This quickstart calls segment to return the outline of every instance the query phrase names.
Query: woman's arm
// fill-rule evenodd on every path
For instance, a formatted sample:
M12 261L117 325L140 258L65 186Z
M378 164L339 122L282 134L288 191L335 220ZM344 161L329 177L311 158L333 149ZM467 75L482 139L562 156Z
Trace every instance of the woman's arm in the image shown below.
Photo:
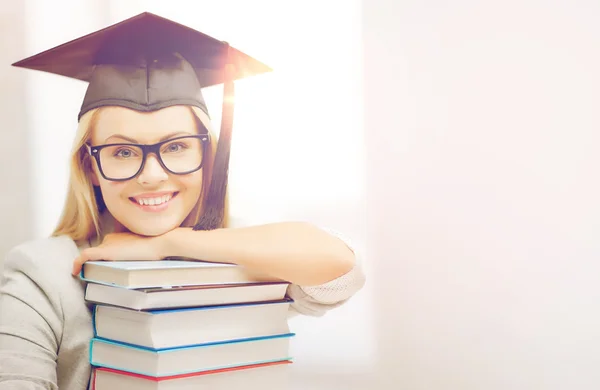
M365 277L360 258L351 244L337 233L328 231L306 223L290 222L282 222L255 226L212 230L213 231L194 231L189 228L179 228L160 236L149 237L141 236L131 233L114 233L106 235L100 245L85 249L74 259L72 273L75 276L79 274L84 263L93 260L117 261L158 260L167 257L187 257L206 261L235 263L255 269L291 283L288 289L289 296L294 299L293 309L300 313L313 316L321 316L327 311L344 303L365 285Z
M159 243L160 257L186 257L216 262L230 262L270 274L275 277L303 286L314 286L324 284L342 276L352 270L355 264L354 254L343 241L321 229L308 223L298 222L284 222L256 226L199 231L195 231L189 228L179 228L158 237Z

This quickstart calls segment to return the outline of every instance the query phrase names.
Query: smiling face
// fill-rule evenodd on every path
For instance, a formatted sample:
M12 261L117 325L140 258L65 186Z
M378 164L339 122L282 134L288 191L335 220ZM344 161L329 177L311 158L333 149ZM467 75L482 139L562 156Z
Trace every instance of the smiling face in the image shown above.
M202 169L183 175L171 174L160 163L156 155L149 153L142 171L136 177L123 181L109 181L101 175L94 159L92 182L100 187L106 207L117 223L117 230L125 229L137 234L149 236L160 235L180 226L199 201L202 187ZM91 145L98 146L109 144L141 144L150 145L169 139L185 136L198 135L198 130L195 119L190 109L184 106L172 106L154 112L144 113L120 107L107 107L99 111L91 138ZM124 171L137 159L141 160L135 149L124 146L116 148L106 148L100 158L105 175L110 176L107 172L110 157L117 165L114 172ZM176 140L160 146L161 154L169 169L181 163L182 157L178 153L189 146ZM135 174L136 168L127 175Z

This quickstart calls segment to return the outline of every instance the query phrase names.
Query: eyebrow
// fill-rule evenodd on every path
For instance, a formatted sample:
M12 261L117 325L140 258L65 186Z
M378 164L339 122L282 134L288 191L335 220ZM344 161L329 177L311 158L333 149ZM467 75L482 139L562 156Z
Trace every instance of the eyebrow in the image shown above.
M133 138L128 137L124 135L118 134L113 134L105 139L105 142L108 142L109 139L114 138L119 138L128 142L133 143L139 143L138 141ZM160 138L159 142L166 140L179 135L193 135L195 134L179 131L181 132L178 132L170 133Z

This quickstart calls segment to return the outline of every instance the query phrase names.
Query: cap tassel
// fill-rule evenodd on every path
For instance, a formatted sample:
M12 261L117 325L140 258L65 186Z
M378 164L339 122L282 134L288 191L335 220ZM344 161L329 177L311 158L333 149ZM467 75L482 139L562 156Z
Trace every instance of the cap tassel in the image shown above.
M211 180L206 200L204 211L200 217L193 230L213 230L221 227L224 218L225 206L225 198L227 186L232 132L234 108L234 81L233 83L235 69L234 65L230 63L231 55L228 55L228 62L225 68L222 114L221 125ZM229 54L229 45L227 48Z

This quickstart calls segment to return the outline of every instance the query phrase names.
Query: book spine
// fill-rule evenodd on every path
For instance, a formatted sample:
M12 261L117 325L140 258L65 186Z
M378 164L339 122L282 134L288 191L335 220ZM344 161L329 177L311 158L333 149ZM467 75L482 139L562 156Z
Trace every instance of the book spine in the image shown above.
M97 337L96 320L96 316L98 305L94 305L92 311L92 321L93 333L94 337Z
M92 390L96 390L96 371L93 367L92 369L92 373L90 382L88 385L88 389Z
M92 366L93 364L93 349L95 342L95 338L93 338L90 340L89 355L89 361Z

